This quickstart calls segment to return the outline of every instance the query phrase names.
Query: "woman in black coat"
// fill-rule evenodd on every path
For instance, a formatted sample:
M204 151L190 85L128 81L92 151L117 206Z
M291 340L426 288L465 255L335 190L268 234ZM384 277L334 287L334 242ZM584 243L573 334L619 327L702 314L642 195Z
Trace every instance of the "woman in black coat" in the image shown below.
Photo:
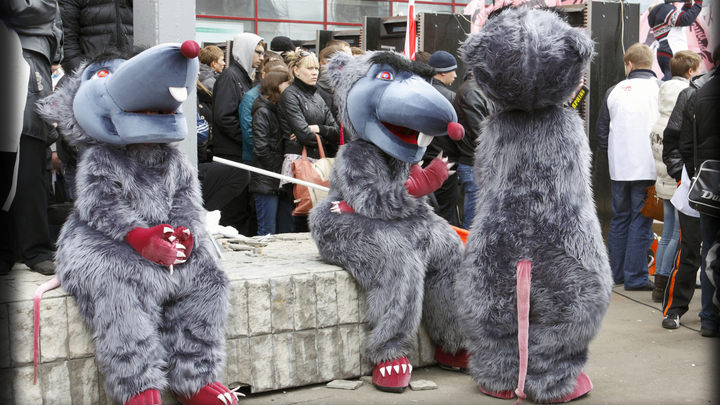
M281 174L292 176L291 166L293 161L301 158L303 146L307 149L308 160L312 162L320 158L316 134L319 138L324 151L337 150L340 138L339 133L339 126L335 120L329 108L317 91L316 85L319 71L319 64L315 55L305 51L300 51L287 54L289 68L293 74L294 78L293 82L281 96L278 104L281 129L283 133L285 153ZM302 232L308 231L306 216L296 217L295 231ZM281 181L281 186L291 189L291 184Z
M284 151L283 138L278 117L278 108L277 104L283 92L290 84L291 78L286 70L268 72L263 78L260 91L260 95L254 102L251 109L254 146L253 153L253 166L280 174L284 157ZM265 235L279 233L288 233L293 231L293 221L292 217L293 203L292 198L279 186L280 180L252 172L249 188L255 199L258 223L258 235Z

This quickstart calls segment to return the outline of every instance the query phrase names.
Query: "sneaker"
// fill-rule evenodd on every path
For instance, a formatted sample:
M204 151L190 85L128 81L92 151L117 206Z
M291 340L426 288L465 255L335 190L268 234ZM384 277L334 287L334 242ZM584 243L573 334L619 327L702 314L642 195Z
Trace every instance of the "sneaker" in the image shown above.
M676 314L671 314L665 316L662 322L662 327L666 329L678 329L680 325L679 318L680 320L680 316Z
M653 282L648 280L646 284L642 286L634 288L631 288L625 287L625 290L632 291L653 291L655 287L654 283Z
M717 330L713 330L708 328L702 327L700 332L702 337L709 337L711 338L720 336L720 332Z
M56 267L53 261L45 260L30 266L30 269L35 272L39 273L43 275L54 275L55 273Z

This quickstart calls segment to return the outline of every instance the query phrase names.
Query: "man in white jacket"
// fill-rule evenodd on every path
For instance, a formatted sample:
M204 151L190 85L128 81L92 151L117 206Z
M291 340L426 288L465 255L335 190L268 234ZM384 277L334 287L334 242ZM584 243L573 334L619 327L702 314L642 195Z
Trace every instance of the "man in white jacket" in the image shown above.
M609 241L610 262L614 283L623 284L626 290L653 290L654 284L649 280L646 253L653 240L652 219L646 218L640 213L646 188L654 184L657 176L649 136L652 127L659 115L658 108L659 81L652 70L653 54L648 46L637 43L628 48L623 57L627 78L607 91L597 122L596 133L599 147L607 152L611 182L613 217L610 224Z

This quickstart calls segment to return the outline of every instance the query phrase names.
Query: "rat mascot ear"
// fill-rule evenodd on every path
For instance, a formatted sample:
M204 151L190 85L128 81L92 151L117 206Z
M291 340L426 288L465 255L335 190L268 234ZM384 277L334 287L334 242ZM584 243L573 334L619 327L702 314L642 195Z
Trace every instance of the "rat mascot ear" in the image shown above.
M349 62L353 60L353 57L343 52L336 52L330 59L327 63L325 73L328 73L333 87L337 87L342 79L342 70Z

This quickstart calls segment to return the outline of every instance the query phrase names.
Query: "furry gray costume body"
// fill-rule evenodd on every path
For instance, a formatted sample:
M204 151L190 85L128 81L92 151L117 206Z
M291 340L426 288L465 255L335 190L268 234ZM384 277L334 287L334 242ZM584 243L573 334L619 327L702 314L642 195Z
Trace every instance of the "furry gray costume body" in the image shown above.
M41 111L46 121L58 124L66 138L72 145L84 148L76 179L77 197L74 211L61 230L56 257L58 274L63 288L74 296L83 318L93 333L98 367L105 377L105 391L116 403L143 403L138 395L150 392L144 403L160 403L159 393L169 388L185 403L237 403L214 385L224 398L220 401L218 395L203 402L193 396L217 380L224 366L225 352L224 326L228 308L228 281L221 267L205 225L205 214L196 173L182 152L164 136L155 135L159 143L150 143L154 134L168 133L170 137L182 139L185 135L168 120L183 126L185 118L178 109L182 100L172 101L185 80L193 87L198 68L178 56L180 47L167 45L160 49L152 48L136 56L113 53L103 55L80 67L55 94L44 100ZM125 240L133 229L153 227L165 223L173 228L186 227L193 235L187 259L163 264L153 263ZM103 97L127 104L122 113L137 121L128 127L133 135L148 129L143 143L110 144L88 134L76 119L79 107L103 114ZM93 81L109 78L122 80L97 87L98 95L93 106L78 106L79 91ZM175 113L127 112L154 109L146 103L156 95L167 102ZM123 138L122 126L112 124L125 118L106 118L107 136ZM121 102L122 97L110 85L134 88L140 93ZM171 98L165 81L179 79ZM129 71L131 66L147 76ZM136 84L150 78L141 89ZM155 111L169 109L155 105ZM121 77L121 69L130 74ZM143 57L146 52L157 52Z
M434 88L411 71L418 66L393 53L372 53L353 60L340 54L330 61L328 68L335 90L335 97L344 129L355 140L341 147L330 176L330 195L311 210L309 220L310 230L324 261L341 266L351 274L366 293L368 322L371 329L364 351L376 367L409 355L413 350L418 328L422 317L432 339L451 354L464 348L465 340L457 322L453 289L454 274L460 266L463 248L462 242L446 221L435 214L424 198L417 198L409 194L405 184L411 171L411 161L422 156L425 148L398 140L380 124L395 117L393 124L418 130L424 126L424 117L438 118L447 127L449 118L455 111ZM332 213L333 202L342 201L354 209L354 213ZM382 75L395 78L391 87L383 88ZM397 143L402 149L392 150ZM401 361L403 373L406 365Z
M471 36L462 47L462 56L471 68L482 91L495 103L500 111L485 120L475 156L475 180L478 188L475 217L466 247L466 254L455 285L459 303L461 323L469 340L471 375L485 393L504 398L524 397L523 390L536 402L567 400L583 394L593 387L587 378L584 392L574 392L580 384L579 376L587 360L589 343L599 330L610 299L612 285L607 255L593 201L590 177L591 154L581 119L576 112L560 105L572 97L593 54L593 42L585 32L571 27L554 12L528 9L508 9L488 21L480 32ZM530 261L532 277L529 288L529 335L526 347L527 375L522 374L523 346L519 344L518 293L516 289L516 267L524 260Z

